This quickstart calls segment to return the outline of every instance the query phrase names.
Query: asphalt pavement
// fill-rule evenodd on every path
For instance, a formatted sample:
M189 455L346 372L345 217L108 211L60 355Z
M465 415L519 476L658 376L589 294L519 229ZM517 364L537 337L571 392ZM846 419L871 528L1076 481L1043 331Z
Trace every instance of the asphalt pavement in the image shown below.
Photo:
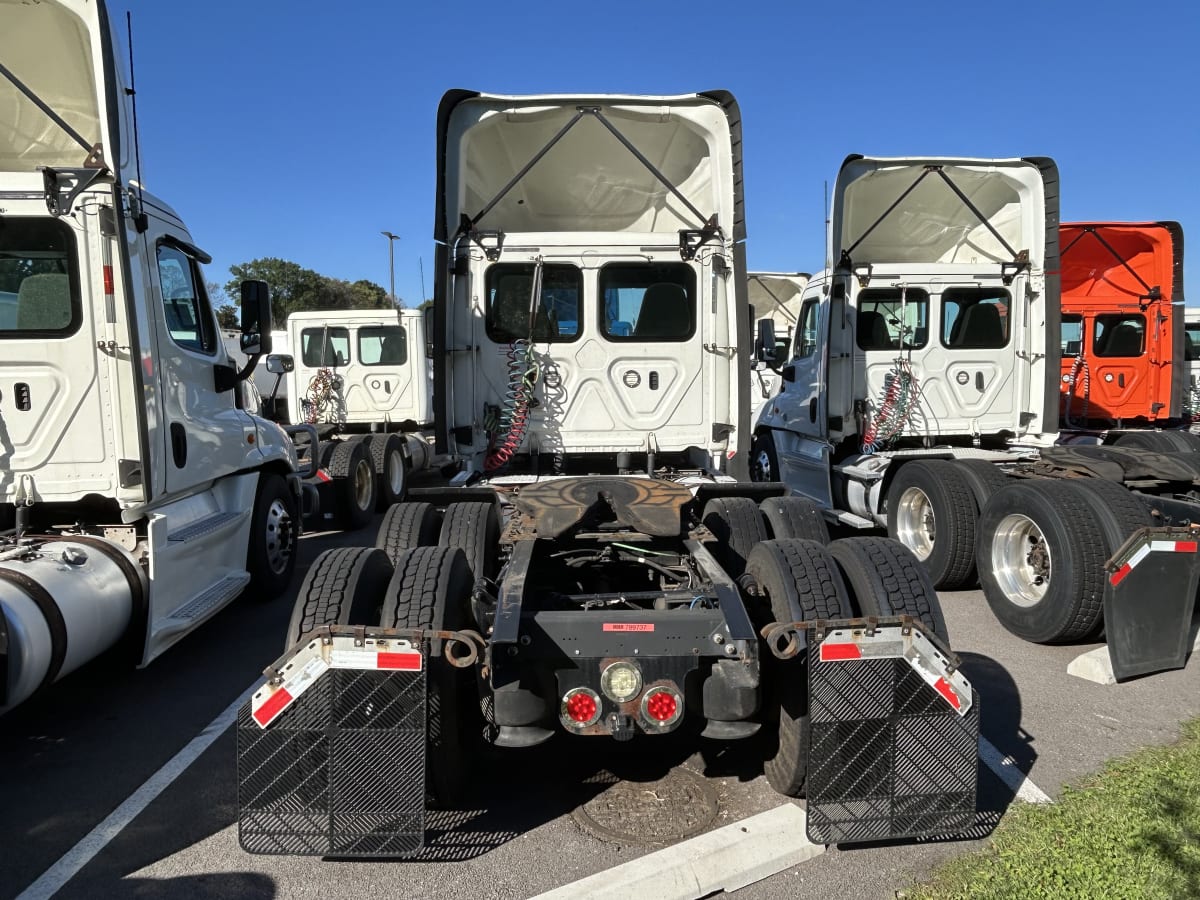
M237 843L234 733L227 728L173 778L147 806L113 826L107 843L91 833L231 706L279 653L296 590L311 559L327 547L373 542L372 528L357 533L308 535L302 540L299 570L291 594L270 604L238 601L143 671L114 656L100 660L59 682L44 696L0 721L0 898L18 897L90 834L94 856L58 890L58 897L289 898L404 896L526 898L642 856L654 849L777 807L783 802L764 782L755 744L708 746L689 732L627 743L564 736L533 750L493 752L474 771L473 811L429 814L426 850L418 861L342 861L249 855ZM1036 646L1010 635L993 618L980 591L942 594L953 646L981 698L983 735L1037 789L1051 795L1113 756L1176 737L1180 721L1200 714L1200 662L1119 685L1099 685L1066 675L1069 661L1092 646ZM974 839L836 848L736 892L738 898L892 897L939 862L978 845L1014 801L1013 788L981 764L980 810Z

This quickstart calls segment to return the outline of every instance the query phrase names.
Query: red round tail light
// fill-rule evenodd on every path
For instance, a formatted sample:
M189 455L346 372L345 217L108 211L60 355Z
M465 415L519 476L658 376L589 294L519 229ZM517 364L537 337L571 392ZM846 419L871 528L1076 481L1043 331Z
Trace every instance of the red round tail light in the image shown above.
M682 714L682 699L676 690L670 687L653 687L645 693L641 704L643 716L649 723L661 727L669 726L678 721Z
M563 696L560 707L560 718L567 727L574 729L581 729L586 728L594 724L599 720L601 711L600 698L595 692L587 688L580 687L571 689Z

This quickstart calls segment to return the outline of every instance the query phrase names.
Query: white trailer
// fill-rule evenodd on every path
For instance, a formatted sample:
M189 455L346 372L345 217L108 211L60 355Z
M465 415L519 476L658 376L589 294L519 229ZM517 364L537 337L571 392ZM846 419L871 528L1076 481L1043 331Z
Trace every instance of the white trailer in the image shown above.
M404 497L410 472L427 468L432 463L432 447L421 431L432 427L432 366L427 348L424 315L420 310L355 309L296 312L288 317L286 333L290 352L269 355L266 368L274 382L263 394L265 406L276 413L285 409L286 420L313 426L321 439L318 472L311 481L320 495L317 513L320 524L356 529L368 523L376 509L384 510Z
M199 267L208 260L171 207L136 186L132 124L118 50L103 2L72 0L32 4L0 1L0 256L0 518L0 706L5 711L122 641L133 659L144 666L243 592L267 599L285 591L293 573L301 503L295 447L279 427L240 408L239 381L250 375L229 365ZM255 281L242 286L243 346L253 359L269 348L270 309L265 285Z

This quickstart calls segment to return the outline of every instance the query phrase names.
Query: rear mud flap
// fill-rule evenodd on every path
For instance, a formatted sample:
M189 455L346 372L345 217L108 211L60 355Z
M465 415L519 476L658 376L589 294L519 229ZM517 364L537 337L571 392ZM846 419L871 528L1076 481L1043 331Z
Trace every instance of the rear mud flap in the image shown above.
M979 727L979 698L946 653L911 625L862 628L837 628L822 635L817 629L808 629L809 705L811 721L807 798L808 837L816 843L845 843L946 835L964 832L975 824Z
M427 692L425 665L408 663L418 653L374 652L370 648L297 655L283 673L282 683L265 687L238 712L237 753L240 845L250 853L355 857L410 857L423 849L424 831Z
M1186 528L1145 528L1132 535L1106 565L1107 580L1103 599L1105 631L1114 678L1119 682L1139 675L1184 667L1189 649L1190 624L1196 603L1197 580L1200 575L1200 535Z

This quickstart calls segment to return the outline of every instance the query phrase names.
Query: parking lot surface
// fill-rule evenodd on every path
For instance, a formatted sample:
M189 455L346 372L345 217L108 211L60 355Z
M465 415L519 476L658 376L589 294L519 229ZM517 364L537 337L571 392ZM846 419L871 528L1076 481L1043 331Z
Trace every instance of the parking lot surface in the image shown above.
M0 897L56 895L62 897L372 897L380 895L529 897L787 803L766 785L755 744L709 745L689 732L626 743L564 736L531 751L495 751L477 764L471 811L430 814L426 851L414 862L334 861L249 855L237 845L234 733L212 723L249 689L282 649L284 630L303 571L323 548L374 541L373 531L308 535L302 540L299 572L289 596L267 605L242 599L145 670L135 671L119 658L105 658L58 683L48 694L0 721L0 847ZM980 591L942 594L952 644L981 697L983 736L1009 764L1007 783L985 764L980 766L980 810L976 830L964 840L835 848L736 892L742 898L842 896L891 897L939 862L978 844L1014 801L1014 786L1023 782L1022 796L1057 795L1064 783L1098 768L1107 758L1175 738L1180 721L1200 714L1200 662L1119 685L1099 685L1067 675L1069 661L1092 646L1036 646L1010 635L994 620ZM145 804L146 782L162 790ZM118 810L105 834L94 830ZM84 864L73 875L63 858Z

